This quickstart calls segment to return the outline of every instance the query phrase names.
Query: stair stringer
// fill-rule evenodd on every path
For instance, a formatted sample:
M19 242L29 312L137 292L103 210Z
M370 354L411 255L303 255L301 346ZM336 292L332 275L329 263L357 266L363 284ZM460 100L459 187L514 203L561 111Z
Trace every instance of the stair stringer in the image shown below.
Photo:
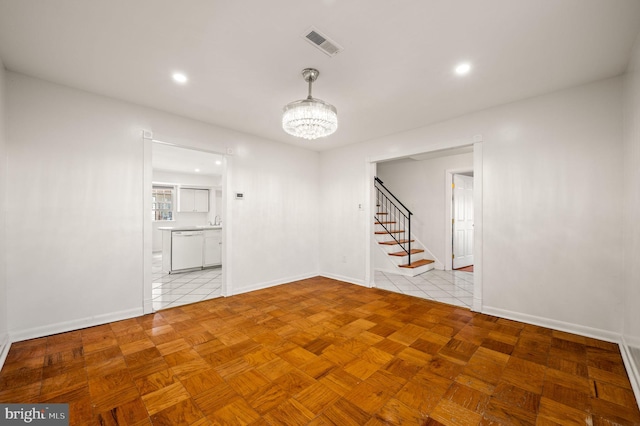
M391 246L379 244L382 241L389 241L394 239L388 234L375 234L375 243L379 248L378 253L383 253L383 256L376 256L375 261L376 269L385 272L389 272L406 276L415 276L433 269L443 270L444 266L422 242L412 233L410 237L401 235L398 239L407 238L413 240L411 245L412 249L421 249L425 251L417 254L411 254L412 262L421 259L430 259L434 261L433 263L415 268L402 268L398 266L407 263L408 256L391 256L388 254L402 250L399 245L393 245ZM375 223L374 227L374 231L385 231L382 225ZM384 216L392 221L397 220L392 213ZM383 269L382 265L386 265L389 269Z
M379 248L375 249L374 247L374 269L377 271L407 276L412 276L411 270L404 268L399 268L398 265L393 262L391 258L385 250L381 248L382 247L375 238L373 242Z
M413 233L411 239L415 240L415 242L419 244L420 248L424 249L425 250L423 254L424 256L423 258L434 260L433 267L434 265L433 269L440 270L444 270L444 266L442 262L438 259L436 257L428 248L425 244L423 244Z

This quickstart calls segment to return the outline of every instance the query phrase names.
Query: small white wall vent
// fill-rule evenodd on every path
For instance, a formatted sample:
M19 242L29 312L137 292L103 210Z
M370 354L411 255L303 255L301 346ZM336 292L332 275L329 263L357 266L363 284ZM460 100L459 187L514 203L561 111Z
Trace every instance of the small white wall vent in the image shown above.
M332 57L341 52L343 48L335 42L312 26L301 36L314 46L329 56Z

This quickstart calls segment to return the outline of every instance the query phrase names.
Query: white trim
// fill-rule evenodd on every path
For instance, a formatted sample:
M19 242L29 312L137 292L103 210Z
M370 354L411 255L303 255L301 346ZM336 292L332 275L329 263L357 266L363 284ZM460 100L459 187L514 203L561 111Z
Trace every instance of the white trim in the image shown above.
M374 232L375 226L373 218L375 217L377 210L377 206L375 202L375 190L374 186L370 184L376 176L377 170L377 163L371 162L368 158L364 161L366 162L365 167L368 173L368 191L365 190L364 211L369 213L368 221L366 226L367 230L367 235L372 235ZM375 261L371 258L374 256L373 251L373 244L377 244L374 238L365 248L365 276L364 285L369 288L374 287L374 275Z
M483 214L484 210L483 203L483 144L481 135L476 135L474 139L479 140L473 144L474 178L474 274L474 290L472 311L478 312L482 312L483 306Z
M153 306L151 302L152 296L152 280L153 246L153 237L152 220L149 213L152 211L152 190L153 186L152 177L152 140L144 137L145 132L143 132L143 213L144 217L143 224L143 239L142 243L143 253L143 287L142 291L143 301L143 314L153 313Z
M623 333L623 337L625 342L629 347L633 347L640 348L640 337L636 337L628 335L625 336Z
M2 368L9 352L12 343L9 337L9 334L5 333L0 340L0 370L2 370Z
M630 347L625 339L624 335L620 337L620 342L619 344L620 350L627 373L629 379L637 402L640 409L640 372L637 365L636 365L630 352Z
M229 198L232 193L231 189L232 176L230 172L232 170L233 158L231 155L224 155L222 160L223 164L222 187L222 212L224 224L222 228L222 251L221 255L222 267L222 287L221 292L224 297L232 294L231 282L232 284L232 269L230 266L231 263L232 243L233 215L231 214L232 208Z
M143 314L147 314L155 312L154 311L153 304L153 300L152 298L148 298L145 297L144 301L143 299Z
M73 331L81 329L137 317L143 315L142 307L105 314L104 314L68 321L28 329L12 331L10 334L13 342L15 342L47 336L64 332Z
M620 334L612 331L604 330L558 320L521 313L488 306L483 306L482 313L512 320L556 330L593 338L614 343L619 343L621 338Z
M392 153L387 153L374 156L368 158L369 162L375 163L388 160L404 158L425 153L473 145L477 140L473 137L471 138L465 138L431 144L426 146L406 148L401 149Z
M406 268L399 268L396 270L380 268L375 268L375 271L397 275L409 277L415 277L416 275L411 274L410 270ZM429 270L441 270L443 269L439 268L435 267ZM374 285L375 283L375 278L373 283ZM423 266L419 268L424 268L424 266ZM421 272L424 273L429 271L424 271L426 272ZM379 288L377 287L373 286L376 288Z
M337 274L322 272L319 275L322 277L333 279L335 280L357 285L365 287L370 287L362 280L360 280L343 276Z
M395 275L402 275L401 272L403 271L398 271L390 269L387 269L378 267L374 269L377 272L387 273ZM374 276L373 284L375 285L375 278Z
M179 143L168 142L151 138L151 141L158 144L170 146L197 151L209 153L219 155L224 155L224 153L217 151L209 150L199 147L192 146Z
M311 273L309 274L304 274L297 276L290 277L274 280L267 282L258 283L243 287L234 288L234 293L229 296L234 296L236 295L264 289L281 285L303 280L311 278L318 277L318 273Z

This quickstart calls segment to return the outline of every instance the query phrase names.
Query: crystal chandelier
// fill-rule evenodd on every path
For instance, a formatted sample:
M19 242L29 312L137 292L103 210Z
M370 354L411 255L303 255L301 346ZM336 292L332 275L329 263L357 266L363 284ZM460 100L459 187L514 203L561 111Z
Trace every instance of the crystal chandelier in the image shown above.
M337 111L334 106L323 101L312 97L312 83L318 78L319 70L308 68L302 71L303 78L307 81L309 86L307 98L289 103L283 109L283 115L282 124L285 131L293 136L300 137L311 140L330 135L335 132L338 126L337 115Z

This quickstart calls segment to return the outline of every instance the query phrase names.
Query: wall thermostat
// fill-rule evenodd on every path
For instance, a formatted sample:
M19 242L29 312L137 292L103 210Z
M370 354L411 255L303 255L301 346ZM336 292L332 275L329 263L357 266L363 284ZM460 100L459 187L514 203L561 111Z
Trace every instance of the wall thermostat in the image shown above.
M238 200L243 200L244 198L244 193L238 192L236 192L235 195L235 199Z

